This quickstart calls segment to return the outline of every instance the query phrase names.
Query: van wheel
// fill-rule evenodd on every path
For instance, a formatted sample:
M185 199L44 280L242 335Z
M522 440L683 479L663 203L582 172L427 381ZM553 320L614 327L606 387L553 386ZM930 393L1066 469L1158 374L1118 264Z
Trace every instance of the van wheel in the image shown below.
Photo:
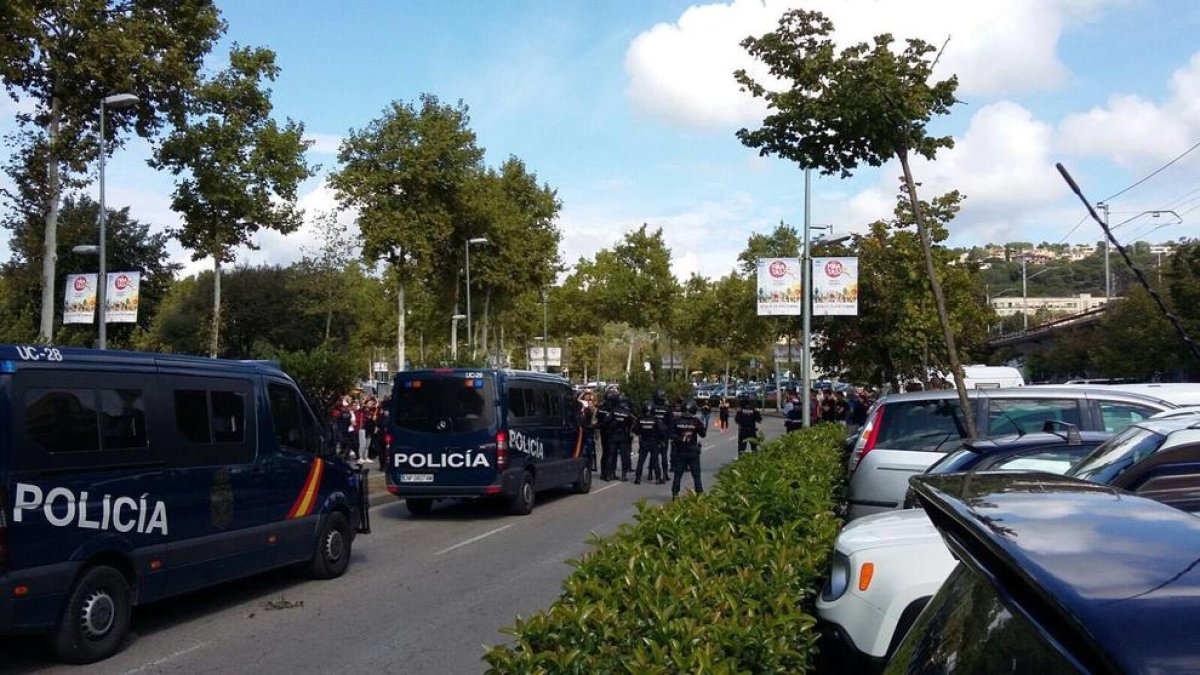
M405 503L406 507L411 514L415 516L426 516L431 512L433 505L433 500L428 498L406 498Z
M521 483L517 492L510 500L509 505L509 512L515 515L527 515L533 511L535 490L534 489L534 478L532 472L525 471L522 478Z
M115 653L125 640L129 627L132 608L132 596L130 586L124 575L114 568L104 565L97 565L84 571L67 601L59 625L51 637L51 645L54 652L62 661L78 664L92 663L108 657Z
M350 560L353 533L345 516L340 512L334 512L329 515L320 531L311 563L309 573L315 579L331 579L341 576L347 568Z
M579 479L572 484L572 491L576 494L586 494L590 492L592 481L592 472L590 466L585 462L581 465Z

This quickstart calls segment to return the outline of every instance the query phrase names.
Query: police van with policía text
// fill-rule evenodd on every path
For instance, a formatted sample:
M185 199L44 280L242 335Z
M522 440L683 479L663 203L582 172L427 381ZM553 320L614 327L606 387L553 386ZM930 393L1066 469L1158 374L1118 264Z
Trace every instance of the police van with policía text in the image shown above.
M272 364L126 352L0 344L0 634L45 633L59 659L79 663L94 662L117 652L126 638L134 606L287 565L306 563L312 577L339 577L347 567L355 534L368 532L366 482L360 470L335 457L322 426L291 379Z
M590 465L583 451L583 431L579 423L579 403L567 381L556 375L498 369L436 369L397 373L393 384L391 426L387 435L387 483L389 492L403 499L412 515L426 515L437 499L493 497L506 499L510 512L523 515L532 511L536 491L566 485L579 494L590 492L592 477Z

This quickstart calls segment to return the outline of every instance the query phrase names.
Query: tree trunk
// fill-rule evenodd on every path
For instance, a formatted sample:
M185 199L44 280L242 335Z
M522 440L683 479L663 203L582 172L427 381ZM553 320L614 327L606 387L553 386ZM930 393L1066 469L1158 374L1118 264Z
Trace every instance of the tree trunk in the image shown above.
M490 287L485 294L485 305L483 317L480 328L481 338L474 343L483 345L484 353L484 363L487 367L493 365L488 357L490 352L488 339L488 335L490 312L490 299L491 292Z
M47 205L45 216L42 270L42 287L39 330L39 342L48 343L53 339L54 320L56 305L57 224L61 199L60 171L57 156L56 143L58 139L61 114L59 100L55 95L52 100L48 130L49 157L47 171ZM104 316L101 310L98 317ZM98 283L104 282L98 279Z
M405 370L405 334L406 328L405 305L405 286L403 281L399 281L397 291L398 313L397 356L397 372Z
M951 368L955 381L967 435L971 439L977 436L976 427L965 385L963 372L959 359L953 332L949 319L944 297L933 259L931 239L922 217L915 184L911 172L906 151L900 150L897 155L903 170L906 189L908 193L921 242L930 284L935 301Z
M332 304L331 302L326 311L325 331L324 338L325 342L329 341L331 334L331 327L333 311Z
M221 313L221 266L219 254L214 254L214 272L213 311L210 344L210 354L211 358L217 358L219 351L220 319Z

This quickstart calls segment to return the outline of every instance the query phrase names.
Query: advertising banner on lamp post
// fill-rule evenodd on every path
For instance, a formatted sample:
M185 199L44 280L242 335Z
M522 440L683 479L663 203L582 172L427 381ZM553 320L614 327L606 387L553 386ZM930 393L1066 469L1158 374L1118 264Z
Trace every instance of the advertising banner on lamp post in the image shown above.
M813 316L857 316L857 310L859 285L858 262L857 257L814 257L812 261L813 295Z
M539 371L546 367L561 367L562 348L558 347L529 347L529 359L530 369Z
M769 258L757 260L757 316L800 316L803 312L803 285L802 266L798 258Z
M136 323L140 296L140 272L116 272L107 274L108 282L105 301L107 306L106 315L108 323Z
M93 324L97 297L96 273L91 274L68 274L66 278L66 286L64 295L63 318L63 324Z

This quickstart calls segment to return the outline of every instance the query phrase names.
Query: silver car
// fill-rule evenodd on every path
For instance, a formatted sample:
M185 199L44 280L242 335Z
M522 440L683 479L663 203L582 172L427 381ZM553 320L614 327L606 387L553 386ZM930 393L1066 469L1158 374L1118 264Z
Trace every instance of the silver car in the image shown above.
M966 432L956 391L952 389L895 394L883 397L873 406L849 456L849 519L900 507L908 487L908 477L919 473L959 445ZM1035 387L968 390L978 433L982 436L1020 434L1042 430L1046 420L1070 423L1082 430L1116 431L1161 412L1179 407L1175 403L1151 396L1120 391L1104 386Z

